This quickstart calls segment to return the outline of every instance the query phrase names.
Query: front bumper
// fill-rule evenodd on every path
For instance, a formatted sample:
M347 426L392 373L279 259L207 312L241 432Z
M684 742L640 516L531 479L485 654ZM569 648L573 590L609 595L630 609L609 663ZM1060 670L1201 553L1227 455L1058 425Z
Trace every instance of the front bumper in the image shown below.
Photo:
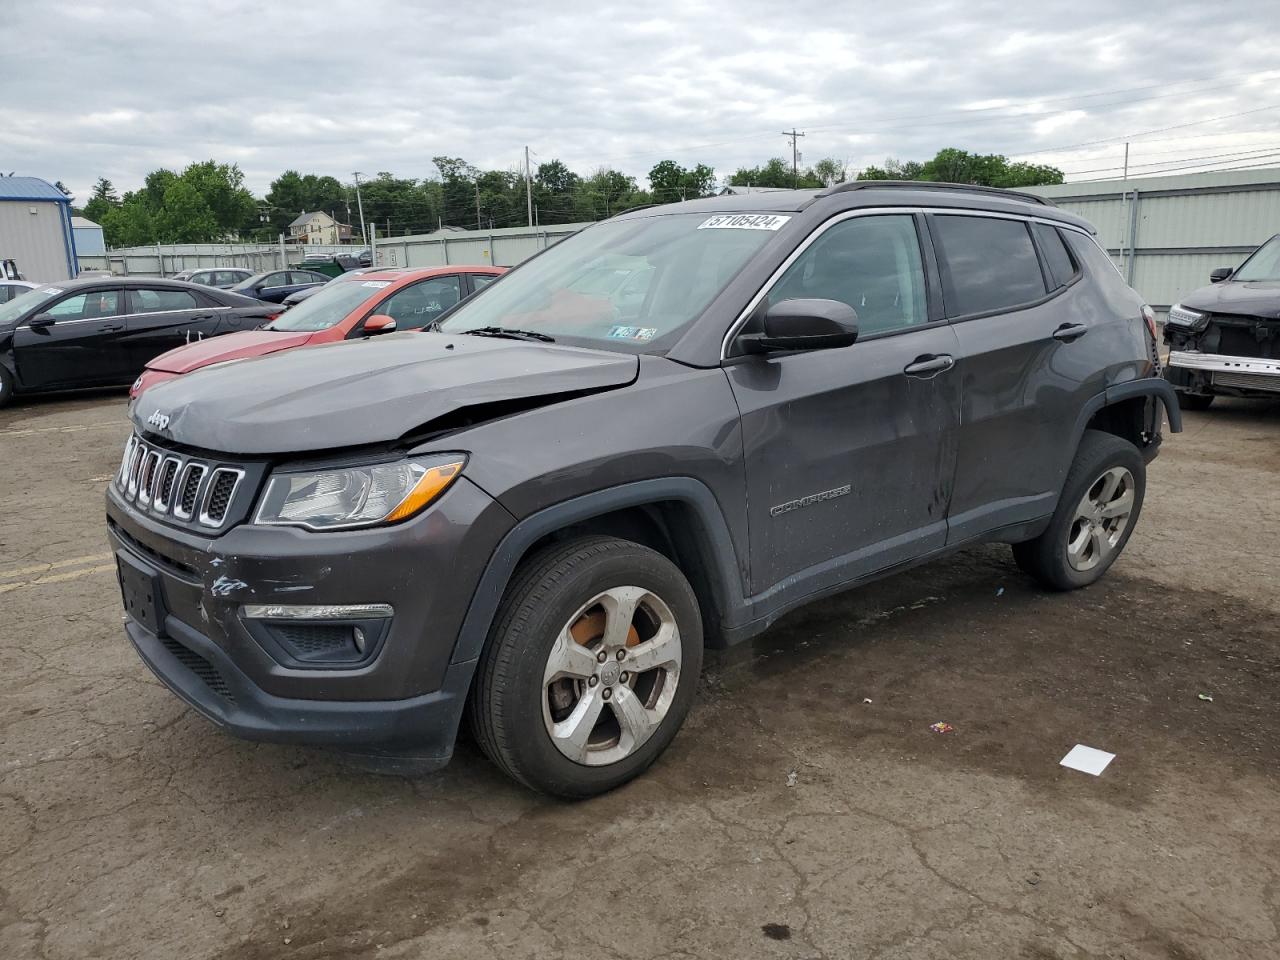
M214 538L160 521L108 491L107 510L110 539L132 598L140 581L148 604L126 616L126 633L145 662L171 690L209 719L237 735L252 739L336 746L350 752L416 757L428 766L447 760L475 661L455 657L456 639L477 583L497 543L514 522L509 513L464 477L422 514L400 525L317 534L290 527L235 526ZM367 661L300 665L267 642L246 615L246 605L297 604L388 604L395 613Z
M1173 350L1168 357L1169 379L1178 386L1202 392L1225 387L1223 392L1244 393L1280 393L1280 360Z
M220 647L190 627L169 616L160 637L132 619L126 622L126 634L146 665L176 695L209 720L237 736L250 740L334 747L362 757L391 770L426 772L443 767L450 759L464 703L476 661L451 664L438 691L399 701L340 701L308 700L273 696L256 685Z

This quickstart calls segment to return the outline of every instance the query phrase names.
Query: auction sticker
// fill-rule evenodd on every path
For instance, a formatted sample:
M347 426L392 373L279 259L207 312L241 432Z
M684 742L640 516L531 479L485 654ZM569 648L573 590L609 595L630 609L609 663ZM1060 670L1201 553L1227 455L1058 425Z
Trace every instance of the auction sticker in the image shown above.
M362 287L379 289L390 285L391 281L366 281L361 284Z
M774 231L779 229L789 221L790 216L766 214L731 214L714 216L699 225L697 229L744 229Z
M627 326L614 326L609 331L608 338L615 339L634 340L640 342L647 342L652 340L656 335L658 329Z

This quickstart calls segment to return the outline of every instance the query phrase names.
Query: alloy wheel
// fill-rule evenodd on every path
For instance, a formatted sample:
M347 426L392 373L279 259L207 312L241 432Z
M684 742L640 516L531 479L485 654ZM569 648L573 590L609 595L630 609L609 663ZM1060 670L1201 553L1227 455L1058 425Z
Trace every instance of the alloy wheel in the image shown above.
M1073 569L1083 572L1091 570L1107 560L1116 550L1128 527L1135 500L1135 482L1132 473L1125 467L1112 467L1102 473L1089 488L1077 506L1067 543L1067 559Z
M550 652L544 672L542 704L545 729L560 752L570 760L588 766L602 766L618 762L636 751L655 733L669 711L678 686L682 655L680 632L670 607L652 591L638 586L620 586L603 591L586 602L563 626Z

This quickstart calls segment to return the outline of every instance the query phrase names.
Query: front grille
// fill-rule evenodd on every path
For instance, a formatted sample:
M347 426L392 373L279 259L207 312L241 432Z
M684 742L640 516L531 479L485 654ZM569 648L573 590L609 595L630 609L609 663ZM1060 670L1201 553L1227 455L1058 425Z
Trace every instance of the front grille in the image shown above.
M182 455L151 444L134 435L128 442L114 484L121 498L152 514L199 527L215 529L223 527L231 517L231 510L246 474L246 469Z
M213 525L220 525L225 518L230 499L239 481L240 475L237 471L221 468L215 471L210 486L206 504L201 516L201 521Z
M1280 393L1280 378L1261 374L1214 372L1212 378L1214 385L1230 387L1239 389L1263 391Z
M161 638L161 642L170 653L185 667L198 677L212 691L230 704L236 704L236 698L217 669L204 657L171 638Z

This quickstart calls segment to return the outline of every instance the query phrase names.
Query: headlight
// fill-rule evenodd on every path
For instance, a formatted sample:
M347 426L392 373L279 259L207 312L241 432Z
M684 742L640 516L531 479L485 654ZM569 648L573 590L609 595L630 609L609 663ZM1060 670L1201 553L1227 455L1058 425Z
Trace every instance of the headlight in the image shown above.
M1208 315L1185 307L1180 304L1173 304L1168 313L1167 322L1172 325L1194 330L1201 330L1207 325Z
M272 476L258 506L254 522L259 524L300 526L316 530L342 529L398 522L413 516L442 494L460 474L466 458L457 454L446 454L373 465L318 471L281 472Z

